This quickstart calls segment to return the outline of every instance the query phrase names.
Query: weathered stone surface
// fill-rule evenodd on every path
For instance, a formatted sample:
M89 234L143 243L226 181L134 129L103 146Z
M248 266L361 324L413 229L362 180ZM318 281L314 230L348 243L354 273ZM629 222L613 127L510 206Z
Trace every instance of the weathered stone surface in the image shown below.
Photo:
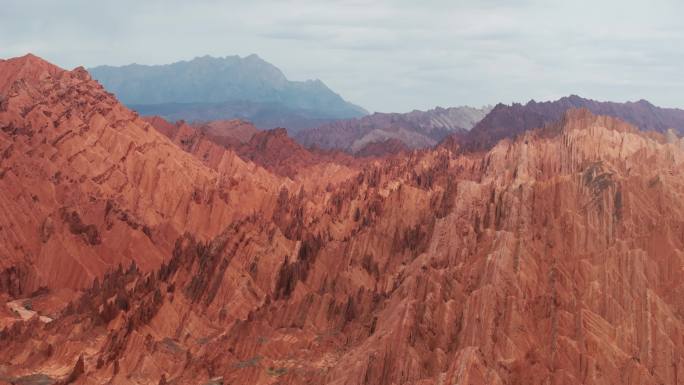
M210 166L178 148L146 124L127 126L131 136L145 134L158 138L146 153L174 147L167 171L177 184L189 169L196 171L188 189L180 185L174 194L205 203L200 174L241 181L232 187L230 210L246 214L221 217L222 206L206 203L211 213L172 222L178 228L168 235L169 248L156 265L141 256L134 264L112 251L118 262L54 315L52 322L13 319L3 308L0 338L0 374L9 379L40 373L51 378L66 379L83 353L83 371L74 384L205 384L220 378L224 384L633 384L681 384L684 380L684 146L680 138L658 134L646 134L621 121L572 109L558 123L500 142L486 152L456 154L444 148L373 160L349 166L328 161L292 178L282 178L234 156L233 166ZM138 222L151 226L154 240L156 217L175 205L149 203L173 184L160 178L155 191L123 186L131 197L140 189L137 206L104 188L92 190L111 200L109 221L128 230ZM78 214L82 224L95 224L103 243L91 246L53 214L54 231L45 244L41 241L43 217L13 244L40 248L59 237L73 237L68 245L82 245L82 251L107 245L107 221L89 213L87 201L58 202ZM23 276L46 270L32 259L3 259L6 274L0 276L7 300L32 281ZM54 188L54 169L33 179L11 178L21 186L31 186L39 202L51 202L40 186ZM23 208L6 197L22 196L0 181L2 202L8 210ZM74 177L68 162L61 162L61 183ZM117 242L132 241L137 230L129 230ZM5 136L7 143L22 143L24 136ZM36 299L31 306L42 316L45 306ZM14 125L37 134L39 125ZM36 297L58 296L53 288ZM73 254L73 259L105 254Z
M127 264L134 260L144 269L155 269L171 251L176 238L187 231L205 240L216 236L227 223L255 211L267 210L269 198L261 199L269 184L281 185L277 178L244 162L232 152L221 150L215 161L220 167L208 168L195 158L185 153L133 113L122 106L83 70L64 71L34 56L0 61L0 95L4 96L0 115L0 169L2 173L0 181L0 290L15 296L25 295L42 286L81 288L119 263Z

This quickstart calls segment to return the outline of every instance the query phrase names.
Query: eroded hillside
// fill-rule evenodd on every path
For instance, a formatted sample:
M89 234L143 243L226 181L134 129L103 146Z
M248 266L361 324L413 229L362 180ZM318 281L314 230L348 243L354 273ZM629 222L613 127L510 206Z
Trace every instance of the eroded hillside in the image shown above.
M4 269L20 266L32 272L22 285L42 279L48 288L33 293L25 321L5 309L0 337L0 380L19 381L35 378L79 384L563 384L681 384L684 380L684 178L684 143L674 135L646 134L617 119L593 115L586 110L569 110L558 123L502 141L487 151L471 153L441 148L345 165L327 159L290 178L244 160L223 146L206 162L190 149L183 149L116 103L80 70L14 84L3 100L1 115L4 154L0 190L3 213L24 212L31 218L3 216ZM110 259L72 282L88 287L63 307L49 307L60 286L73 283L47 267L70 260L83 266L106 255ZM11 285L3 287L6 299L27 310L29 291ZM43 219L67 206L66 215L56 217L46 244L40 240ZM71 178L63 192L52 178L57 170ZM118 211L107 228L107 199L117 202ZM46 254L41 260L18 251L34 249ZM137 231L120 216L141 221ZM55 250L76 250L64 257Z

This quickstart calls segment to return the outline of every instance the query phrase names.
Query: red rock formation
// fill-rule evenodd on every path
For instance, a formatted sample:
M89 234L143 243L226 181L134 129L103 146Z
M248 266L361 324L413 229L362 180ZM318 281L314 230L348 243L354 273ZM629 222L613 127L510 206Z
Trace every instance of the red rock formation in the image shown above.
M216 168L225 149L230 149L246 161L252 162L278 175L294 178L298 174L313 166L329 163L333 163L350 166L358 163L350 156L337 151L310 150L306 149L289 137L286 130L282 128L263 131L259 131L252 125L243 121L218 121L191 125L181 121L174 125L159 117L149 117L144 119L151 123L156 129L170 138L180 147L200 159L206 164Z
M62 72L60 68L45 61L31 54L24 55L26 56L4 60L0 59L0 68L3 68L0 72L0 95L5 95L13 84L18 81L35 82Z
M277 174L292 177L304 172L312 166L329 163L351 166L358 164L353 158L340 152L332 151L310 150L306 149L289 137L285 129L280 128L260 132L256 134L246 143L237 147L236 152L244 159L256 163Z
M215 121L200 123L189 124L183 121L173 124L158 116L143 117L143 119L149 123L166 136L187 149L188 144L195 138L188 137L191 133L198 137L203 137L217 144L227 147L234 147L242 143L248 142L255 134L259 132L252 124L241 120Z
M175 124L172 123L159 116L146 116L141 118L153 126L153 127L166 136L176 142L176 136L185 122L180 121Z
M681 384L684 380L684 222L684 141L671 136L646 134L621 121L572 109L558 123L500 142L486 152L456 154L445 148L368 161L354 169L328 162L319 174L314 165L293 179L266 174L242 178L239 184L258 183L259 189L239 191L252 196L235 204L264 201L248 215L220 220L221 230L210 236L188 225L156 270L136 264L114 266L46 324L34 318L10 323L0 333L0 379L12 381L38 375L65 380L83 353L83 371L74 384L178 383L279 384ZM207 173L236 178L250 165L211 168L180 150L172 155ZM66 234L87 245L88 231L74 233L57 217L33 238L40 243L40 234ZM78 230L94 223L104 245L107 241L105 227L78 211L80 221L68 216ZM279 132L266 132L258 142L269 149ZM154 146L165 148L171 141L160 141Z
M217 162L223 166L220 170L209 169L178 148L130 111L123 107L81 68L71 71L64 71L29 54L24 57L0 62L0 73L3 79L0 108L0 244L0 291L14 296L27 295L41 286L78 288L90 283L92 279L120 263L128 264L132 259L145 269L156 268L171 250L177 237L188 230L200 238L214 238L226 223L269 205L270 197L263 200L263 184L281 185L278 179L264 172L252 175L254 167L246 164L231 152L222 151Z
M211 137L215 141L221 143L221 139L225 137L235 139L240 143L246 143L259 131L255 126L248 122L240 120L234 120L224 121L213 121L195 124L204 132ZM231 144L234 142L232 141L226 144Z
M78 359L72 371L67 378L63 381L59 382L60 385L68 385L73 383L77 381L85 372L85 367L83 355L81 354Z
M355 155L358 157L382 157L394 154L398 154L409 151L408 146L401 141L397 139L388 139L381 142L373 142L369 143L359 150Z

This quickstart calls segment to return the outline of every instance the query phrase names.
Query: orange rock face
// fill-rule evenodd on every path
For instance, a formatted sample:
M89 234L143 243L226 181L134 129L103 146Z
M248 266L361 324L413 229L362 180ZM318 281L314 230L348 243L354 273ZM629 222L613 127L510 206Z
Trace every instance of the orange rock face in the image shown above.
M213 142L221 162L204 161L194 152L183 149L123 108L78 71L49 76L24 90L15 82L2 105L3 150L15 146L3 160L0 187L3 214L22 212L33 218L52 212L50 223L2 214L4 270L31 272L12 276L21 286L3 285L4 299L23 314L37 313L25 320L2 308L5 328L0 334L0 380L18 382L38 378L82 384L615 384L683 384L684 375L684 142L673 135L645 134L616 119L593 115L585 110L570 110L559 123L500 142L485 153L456 154L445 148L347 164L331 160L307 166L292 178L258 167ZM55 265L84 265L105 259L87 274L74 270L74 284L62 276L73 270L68 266L54 274ZM60 309L49 300L71 286L84 289ZM50 177L57 170L74 179L63 194ZM124 184L111 176L92 181L115 161ZM151 236L126 224L119 211L149 227ZM104 114L86 101L99 94L112 110ZM106 199L117 202L112 228L106 228ZM147 146L122 158L119 141ZM47 287L31 297L24 287L39 279ZM15 250L46 253L41 260Z
M147 121L155 128L181 146L186 146L185 149L190 150L189 144L198 141L197 138L205 138L217 144L229 147L233 147L249 141L253 136L259 132L255 126L248 122L237 120L216 121L190 124L180 121L175 124L171 123L160 117L156 116L143 117L143 120Z
M351 156L340 151L326 150L306 149L288 136L286 130L282 128L260 131L250 124L240 120L211 122L207 123L189 124L182 121L173 124L159 117L146 117L145 120L184 150L192 154L209 166L216 167L219 160L225 150L231 150L243 159L258 165L275 174L292 178L306 170L323 165L337 164L354 167L360 163Z
M355 155L359 157L380 157L408 152L409 152L409 148L402 142L398 140L394 139L390 139L380 142L373 142L368 144L359 150Z
M3 79L15 79L11 84L3 86L0 109L0 196L2 211L0 218L0 290L14 296L27 295L43 286L81 288L109 269L135 261L146 270L156 268L168 257L176 239L186 231L206 240L216 236L225 225L244 214L262 210L260 196L264 190L260 184L279 183L267 173L259 174L232 153L222 152L217 162L222 165L220 170L210 169L193 157L185 153L133 113L123 107L82 69L64 72L32 55L0 62ZM245 193L254 196L241 203Z

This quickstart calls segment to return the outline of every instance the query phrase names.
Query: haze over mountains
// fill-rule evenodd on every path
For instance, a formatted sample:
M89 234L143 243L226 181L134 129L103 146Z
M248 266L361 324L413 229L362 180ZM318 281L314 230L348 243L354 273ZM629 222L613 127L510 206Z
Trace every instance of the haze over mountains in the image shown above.
M358 130L362 139L375 129L387 132L388 140L367 143L359 152L374 155L366 159L338 151L310 149L295 142L284 129L263 130L239 120L190 123L140 116L127 108L80 67L68 72L32 55L0 62L0 384L170 384L490 385L556 384L629 385L682 384L684 369L684 147L678 110L661 109L644 102L615 104L570 97L555 102L495 107L483 120L433 119L436 113L460 118L459 109L406 114L378 114L339 125L340 130ZM446 136L438 146L408 152L393 135L409 124L430 140ZM386 155L383 144L400 152Z
M89 69L92 76L118 97L123 103L144 115L159 115L171 120L206 121L238 118L251 121L259 128L285 127L294 131L319 124L327 120L362 116L367 113L364 109L345 101L319 80L289 81L279 69L254 54L243 58L236 56L228 56L221 58L206 56L166 65L143 65L133 64L120 67L102 66Z
M469 107L462 107L442 108L438 107L428 111L421 111L415 110L408 113L377 113L360 118L334 121L313 129L300 131L295 137L305 146L314 146L327 149L341 149L354 153L359 151L368 144L393 139L401 141L409 148L424 148L433 146L449 135L456 133L462 134L468 131L488 114L492 107L475 108Z
M232 56L217 58L206 56L167 65L147 66L134 64L121 67L99 66L90 70L94 77L128 106L145 116L159 116L171 122L182 120L193 122L239 119L250 122L260 129L285 127L299 143L307 147L342 150L352 154L377 155L431 147L445 140L449 142L456 140L463 146L473 149L486 149L501 139L513 137L521 132L559 120L568 108L587 108L592 112L621 118L643 129L663 132L671 128L680 133L684 132L684 110L658 108L644 100L625 103L600 102L573 95L555 101L541 102L531 101L524 105L518 104L479 108L465 107L437 108L427 111L414 111L406 113L376 113L364 116L367 111L345 101L319 81L294 82L287 80L279 69L255 55L244 57Z

